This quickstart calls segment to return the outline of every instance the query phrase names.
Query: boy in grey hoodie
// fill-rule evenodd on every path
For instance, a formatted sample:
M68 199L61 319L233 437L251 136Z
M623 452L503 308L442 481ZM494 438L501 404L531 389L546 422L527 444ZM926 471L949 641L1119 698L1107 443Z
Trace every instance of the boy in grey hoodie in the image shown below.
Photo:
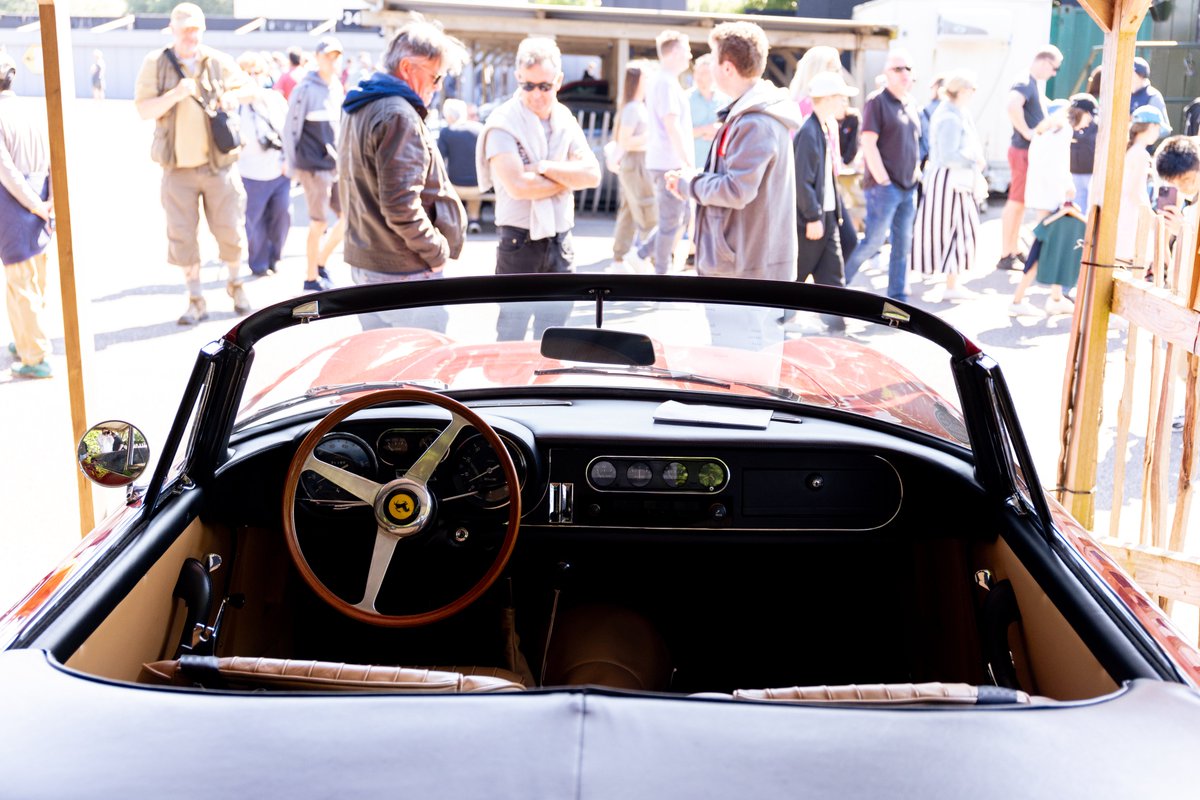
M721 122L702 173L674 171L667 174L668 189L697 204L695 231L697 273L702 276L739 277L794 281L798 248L794 157L789 133L800 126L799 110L786 91L762 79L769 47L765 33L754 23L740 22L718 24L710 34L710 45L715 58L713 73L718 90L735 100L717 116ZM756 348L780 339L783 333L776 323L777 311L765 312L749 320L724 319L730 313L750 310L729 307L709 312L714 344Z
M310 219L307 241L307 272L303 287L306 292L333 288L324 264L345 235L345 219L339 201L337 183L336 140L344 92L339 79L343 47L335 37L322 37L315 47L315 69L307 73L290 95L288 114L282 136L288 171L304 188ZM332 209L338 219L326 238L328 213Z
M799 111L785 91L762 79L769 45L762 29L751 22L718 24L709 37L715 58L714 75L718 89L735 100L717 116L722 121L702 173L674 171L668 175L669 185L679 196L697 202L696 234L696 267L700 276L748 277L789 281L794 279L798 244L796 226L794 157L789 133L800 128Z

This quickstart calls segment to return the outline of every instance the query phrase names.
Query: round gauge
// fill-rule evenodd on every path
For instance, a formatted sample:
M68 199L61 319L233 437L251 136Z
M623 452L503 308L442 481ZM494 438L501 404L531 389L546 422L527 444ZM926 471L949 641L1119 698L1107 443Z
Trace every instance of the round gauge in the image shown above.
M394 466L411 464L420 454L426 450L436 436L437 431L421 429L389 429L380 435L377 441L376 447L379 459L385 463Z
M724 468L719 464L715 462L705 462L700 467L698 473L698 479L701 485L710 491L714 491L718 489L725 483L726 475Z
M626 473L626 477L630 484L636 487L644 487L648 485L653 478L653 474L649 466L642 462L636 462L628 466Z
M488 508L497 508L507 503L509 496L508 487L498 456L488 441L476 433L465 441L454 454L451 476L454 488L453 496L468 496L473 502ZM525 479L525 461L519 449L505 437L501 437L514 463L520 483L523 487Z
M357 475L376 480L378 468L374 454L364 440L352 434L335 432L324 436L314 450L314 456L319 460ZM301 476L301 485L307 498L314 501L329 503L363 502L327 479L311 471L304 471Z
M685 465L679 462L669 462L665 467L662 474L662 478L667 485L678 488L684 487L687 483L689 475L688 471Z
M611 461L605 460L600 460L593 463L589 470L589 477L593 485L602 488L611 486L615 481L617 477L617 470L615 465Z

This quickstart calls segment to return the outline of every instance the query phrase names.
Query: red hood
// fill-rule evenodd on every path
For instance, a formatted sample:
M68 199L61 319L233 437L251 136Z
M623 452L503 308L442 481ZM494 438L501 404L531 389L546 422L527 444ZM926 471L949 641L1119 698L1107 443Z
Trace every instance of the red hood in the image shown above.
M778 350L755 352L708 346L695 347L655 344L656 367L721 379L788 388L799 395L799 402L855 412L965 443L965 428L957 411L926 384L890 358L862 344L845 338L808 338L785 341L780 359ZM320 366L316 377L298 391L316 386L401 380L440 381L452 389L554 385L604 385L601 377L536 373L567 365L540 355L538 342L518 341L459 345L444 335L417 329L377 329L349 336L318 351L285 372L251 399L244 411L252 411L268 393L309 366ZM667 381L644 378L646 387L662 387L665 383L684 390L715 391L710 384L685 380ZM762 392L735 384L725 391L748 396L764 396ZM626 384L643 380L633 376L621 380ZM330 400L340 404L348 395Z

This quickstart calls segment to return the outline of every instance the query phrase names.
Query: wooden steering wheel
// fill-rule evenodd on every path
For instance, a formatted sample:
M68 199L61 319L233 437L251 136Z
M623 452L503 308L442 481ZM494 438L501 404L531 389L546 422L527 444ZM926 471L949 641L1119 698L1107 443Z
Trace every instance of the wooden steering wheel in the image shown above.
M335 409L304 438L289 465L283 495L283 524L288 550L303 579L321 599L346 616L377 626L404 628L429 624L453 616L477 600L499 578L516 544L521 513L520 483L512 458L495 430L471 409L448 397L424 390L403 388L376 391L355 399ZM436 518L437 499L429 488L430 478L446 456L459 433L466 427L473 427L488 443L497 455L509 492L507 529L493 561L480 579L463 594L441 607L418 613L394 615L380 613L374 606L399 541L430 529ZM314 572L302 551L296 529L295 507L301 475L306 471L314 472L372 507L377 529L363 596L357 603L350 603L330 590ZM431 404L450 412L451 421L401 478L380 484L317 459L314 451L321 439L347 417L363 409L382 404L399 402Z

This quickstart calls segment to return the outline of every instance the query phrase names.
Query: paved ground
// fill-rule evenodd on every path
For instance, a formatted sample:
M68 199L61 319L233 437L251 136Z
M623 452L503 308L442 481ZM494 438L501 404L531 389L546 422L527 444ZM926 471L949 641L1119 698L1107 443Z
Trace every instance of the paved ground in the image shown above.
M90 420L126 419L140 426L154 448L163 441L197 350L229 329L235 318L223 292L224 278L214 264L202 272L212 318L197 328L182 328L174 322L185 305L178 271L165 265L165 237L158 191L160 171L148 158L152 124L138 121L129 101L81 102L69 130L69 146L77 158L71 163L77 273L81 276L96 350L87 384ZM70 429L66 380L20 381L9 378L7 353L0 348L0 404L8 427L0 441L0 608L5 608L68 551L78 537L75 485L75 442ZM965 282L980 297L959 304L926 304L922 287L914 286L914 303L935 311L977 341L1004 366L1045 484L1055 476L1059 399L1070 318L1012 319L1006 308L1018 274L992 271L999 240L998 208L991 210L984 221L980 245L980 269ZM292 229L280 274L246 285L251 302L259 308L297 293L302 280L305 228ZM604 270L611 252L611 218L581 218L576 239L579 269ZM488 273L494 263L494 235L472 236L460 261L446 271L451 275ZM60 308L54 305L49 319L56 350L52 363L61 376L66 372ZM349 283L348 269L336 257L329 267L336 284ZM107 489L97 495L107 508L115 508L123 494ZM877 270L865 276L875 287L886 282ZM205 239L205 258L215 258L215 244ZM57 276L51 279L50 297L57 304ZM0 307L0 331L8 331L6 312ZM1034 288L1033 301L1041 306L1045 291ZM931 298L941 293L933 283L926 289ZM1136 484L1140 470L1131 469L1130 484Z

